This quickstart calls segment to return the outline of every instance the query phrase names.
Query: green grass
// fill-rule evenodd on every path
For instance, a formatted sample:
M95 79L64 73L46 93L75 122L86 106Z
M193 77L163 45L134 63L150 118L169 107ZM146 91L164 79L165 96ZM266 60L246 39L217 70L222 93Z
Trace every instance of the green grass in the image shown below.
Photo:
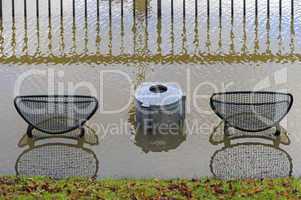
M301 199L301 179L291 178L256 180L230 181L223 181L214 179L186 180L159 180L155 179L149 180L96 180L75 178L58 181L41 177L27 178L5 177L0 177L0 199L61 199L100 199L117 200L121 199L138 200L164 200L199 199L231 199L235 200L244 199L256 199L260 200L271 199Z

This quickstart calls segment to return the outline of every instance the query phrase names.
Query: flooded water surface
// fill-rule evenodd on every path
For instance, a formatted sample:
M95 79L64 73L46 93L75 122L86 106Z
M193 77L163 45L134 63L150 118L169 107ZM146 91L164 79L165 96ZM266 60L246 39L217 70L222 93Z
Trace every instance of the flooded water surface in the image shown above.
M283 1L279 11L279 1L271 0L269 10L266 1L258 1L257 7L252 0L234 1L233 14L231 10L231 1L222 1L221 18L219 1L210 1L209 14L207 1L179 0L162 1L160 17L156 0L117 1L75 1L74 8L72 1L63 1L63 8L60 0L51 1L51 13L47 0L39 1L39 14L36 8L36 1L26 1L26 13L24 9L24 1L15 0L13 17L12 4L8 1L3 2L3 18L0 31L0 91L2 95L0 106L1 141L0 174L45 175L57 178L77 175L102 178L148 178L152 177L169 178L194 178L206 176L214 176L225 179L268 176L275 177L301 174L301 159L298 155L301 143L299 135L301 110L300 57L301 37L300 32L301 4L295 1L293 16L291 1ZM237 90L266 90L288 92L294 95L294 103L289 113L281 122L281 137L275 137L272 132L263 132L264 138L233 139L230 144L223 140L223 124L210 108L209 99L212 93ZM75 131L65 136L77 139L51 138L42 133L34 132L34 142L26 137L27 124L16 111L13 101L16 95L66 94L71 92L75 94L96 96L99 101L99 109L88 123L89 128L84 138L78 139L79 133ZM151 81L177 83L186 95L186 116L184 132L180 134L150 135L141 134L135 130L134 89L142 83Z

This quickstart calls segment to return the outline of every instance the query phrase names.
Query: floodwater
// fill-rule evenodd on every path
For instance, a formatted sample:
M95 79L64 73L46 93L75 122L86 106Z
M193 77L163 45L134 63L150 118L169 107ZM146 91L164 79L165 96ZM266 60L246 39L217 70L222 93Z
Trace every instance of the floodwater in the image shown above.
M144 178L157 177L164 178L216 176L222 178L260 177L264 175L274 177L301 174L301 160L298 154L301 147L299 134L301 127L299 123L301 112L301 87L299 79L301 75L300 65L301 38L300 31L301 3L295 2L294 8L294 18L291 17L291 6L289 1L282 2L282 17L279 17L278 1L271 0L270 15L268 19L265 1L258 1L258 17L255 16L255 5L253 1L246 0L246 17L243 16L243 1L235 1L234 18L231 17L230 1L223 1L222 18L218 14L219 10L218 1L210 2L210 17L207 16L207 1L199 1L195 16L195 1L187 0L185 4L185 15L183 15L183 1L173 0L173 18L171 14L171 1L162 1L162 20L157 19L157 1L135 0L135 18L132 1L123 1L123 17L120 11L121 1L112 1L110 18L109 1L99 1L99 18L97 14L96 1L88 1L86 18L84 1L76 1L76 17L72 18L72 1L64 1L64 17L60 18L60 0L51 1L51 20L48 16L48 1L40 2L40 17L36 18L35 1L27 1L27 18L24 17L23 1L15 0L15 18L12 18L11 2L3 2L4 13L0 35L0 63L0 89L1 95L0 112L1 138L0 174L49 175L56 178L75 175L94 176L101 178ZM294 95L294 105L287 116L281 123L283 131L279 145L274 145L272 140L252 138L232 140L230 147L217 139L219 128L214 131L220 120L210 109L209 98L212 92L238 90L260 90L287 91ZM100 102L100 108L89 122L89 126L96 130L98 141L95 136L91 138L87 137L84 142L74 140L51 138L36 141L33 148L24 137L27 125L14 109L13 100L16 95L55 93L64 94L71 90L78 94L96 95ZM186 122L184 134L172 135L140 135L134 131L133 97L132 86L136 87L143 81L175 82L180 85L187 97ZM148 7L146 19L145 3Z

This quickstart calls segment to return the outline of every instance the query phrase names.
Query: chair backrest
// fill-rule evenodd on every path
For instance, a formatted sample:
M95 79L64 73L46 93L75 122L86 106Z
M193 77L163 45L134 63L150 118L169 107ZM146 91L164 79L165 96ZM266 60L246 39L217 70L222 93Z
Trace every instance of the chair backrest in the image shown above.
M56 134L63 133L76 129L83 125L87 120L91 118L96 111L98 107L98 102L95 97L87 96L19 96L15 98L14 104L18 112L23 118L27 122L35 128L41 131L48 133L52 133Z
M292 105L293 101L293 97L291 94L285 93L262 91L238 91L236 92L214 93L210 99L210 105L214 112L223 120L230 126L243 131L261 131L265 130L274 126L282 120L289 111Z

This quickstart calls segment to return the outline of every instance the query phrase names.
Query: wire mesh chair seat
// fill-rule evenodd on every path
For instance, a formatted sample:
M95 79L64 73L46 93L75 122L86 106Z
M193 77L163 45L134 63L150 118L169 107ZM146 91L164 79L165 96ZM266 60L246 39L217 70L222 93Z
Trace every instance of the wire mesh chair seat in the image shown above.
M275 135L279 134L279 123L286 115L289 111L293 103L293 95L286 93L275 92L261 91L236 91L238 92L233 92L215 93L211 96L210 101L210 105L212 109L225 123L225 135L229 127L237 129L241 131L258 132L266 130L273 127L276 127Z
M15 98L14 104L17 111L25 121L29 124L27 132L28 136L32 138L32 131L34 128L40 131L50 134L62 134L73 130L79 128L82 130L82 136L84 133L83 124L92 117L96 111L98 107L98 102L95 97L87 96L62 96L56 95L50 96L42 95L40 96L19 96Z

